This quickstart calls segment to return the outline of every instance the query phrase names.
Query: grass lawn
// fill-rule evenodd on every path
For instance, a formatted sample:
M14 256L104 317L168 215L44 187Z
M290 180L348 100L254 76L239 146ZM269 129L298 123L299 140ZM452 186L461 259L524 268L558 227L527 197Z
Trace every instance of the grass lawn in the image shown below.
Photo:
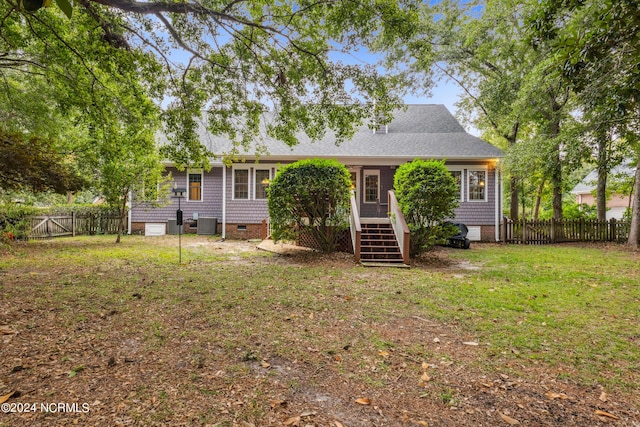
M183 235L183 265L177 265L177 238L126 237L116 246L113 237L83 237L31 242L0 251L0 401L11 393L3 408L14 412L0 415L0 426L135 425L302 426L482 426L507 425L549 426L640 426L640 255L614 245L499 246L474 244L469 251L439 248L416 261L412 269L363 268L347 254L282 256L255 249L255 244Z

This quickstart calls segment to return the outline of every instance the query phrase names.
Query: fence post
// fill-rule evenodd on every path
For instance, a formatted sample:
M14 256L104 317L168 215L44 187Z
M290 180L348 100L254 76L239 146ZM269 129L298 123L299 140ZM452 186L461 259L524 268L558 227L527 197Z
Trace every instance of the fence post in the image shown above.
M609 222L609 228L608 226L609 232L609 241L618 241L617 236L616 229L617 231L616 224L616 218L611 218Z
M76 218L75 211L72 211L71 214L72 220L71 218L72 225L71 223L72 231L72 237L75 237L76 235Z
M502 235L503 243L508 243L507 238L507 217L505 216L503 216L503 233Z
M556 230L556 225L555 218L552 217L550 220L550 235L551 243L555 244L556 242L555 232Z
M522 223L522 244L526 244L527 242L527 237L526 222L526 218L523 214Z

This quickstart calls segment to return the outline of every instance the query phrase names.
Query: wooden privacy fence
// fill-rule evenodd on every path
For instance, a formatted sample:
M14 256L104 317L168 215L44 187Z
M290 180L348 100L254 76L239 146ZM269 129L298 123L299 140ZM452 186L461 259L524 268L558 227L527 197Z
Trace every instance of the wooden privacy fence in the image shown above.
M34 239L48 238L66 236L108 234L116 234L119 220L119 216L109 215L81 214L72 213L71 215L35 216L30 218L31 224L29 238ZM125 228L123 232L127 231L125 221Z
M502 236L505 243L526 244L545 244L565 242L600 242L613 241L618 242L627 240L629 234L630 222L613 219L607 221L589 220L582 219L557 221L553 219L547 220L529 221L525 219L516 221L503 217Z

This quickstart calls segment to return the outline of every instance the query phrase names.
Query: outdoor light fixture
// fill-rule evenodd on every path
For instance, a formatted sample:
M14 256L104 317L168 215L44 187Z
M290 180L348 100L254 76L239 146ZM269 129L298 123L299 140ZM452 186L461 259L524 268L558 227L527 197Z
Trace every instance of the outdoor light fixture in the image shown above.
M179 188L174 185L174 187L172 190L173 195L172 198L178 198L178 209L176 212L176 226L178 227L179 243L179 264L181 264L181 232L183 224L183 213L180 205L181 199L185 197L186 189L184 188Z

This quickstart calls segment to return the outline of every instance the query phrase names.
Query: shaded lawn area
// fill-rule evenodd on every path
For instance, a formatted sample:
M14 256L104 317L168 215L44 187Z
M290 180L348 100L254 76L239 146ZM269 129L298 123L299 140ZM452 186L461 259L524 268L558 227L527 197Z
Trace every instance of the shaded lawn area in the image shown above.
M126 237L121 245L113 245L113 237L85 237L31 242L0 252L0 397L16 391L6 402L16 413L0 414L0 426L135 425L304 426L430 426L561 425L565 426L640 425L639 255L618 246L520 246L474 245L470 251L439 248L417 261L412 269L362 268L348 254L280 256L258 250L249 242L220 242L201 236L183 236L183 266L177 265L177 238ZM51 408L50 403L67 403L66 407Z

